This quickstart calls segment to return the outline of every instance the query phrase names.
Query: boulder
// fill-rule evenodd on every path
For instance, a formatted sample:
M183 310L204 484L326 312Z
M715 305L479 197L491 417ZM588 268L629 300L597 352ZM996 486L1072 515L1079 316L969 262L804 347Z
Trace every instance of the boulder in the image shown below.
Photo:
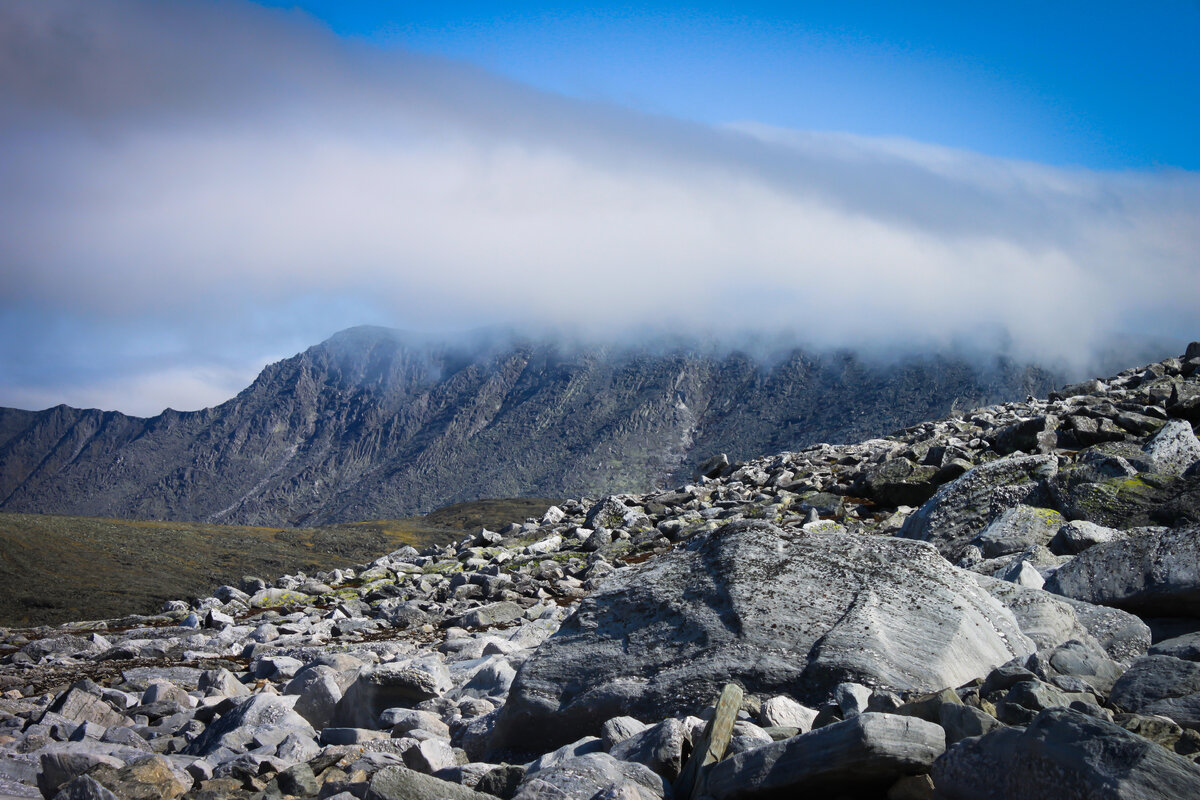
M1178 420L1169 420L1144 447L1153 472L1179 477L1193 465L1200 461L1200 443L1188 421Z
M1200 662L1200 632L1194 632L1162 640L1148 649L1148 655L1164 655L1195 662Z
M1024 505L1018 505L1003 512L969 542L979 548L986 559L1020 552L1034 545L1047 545L1055 536L1067 520L1055 510Z
M683 725L678 719L669 718L661 722L629 737L616 744L609 750L609 754L620 760L642 764L669 781L675 781L679 776L683 761L686 732Z
M906 520L897 536L931 542L949 560L956 561L972 538L980 532L1005 509L1036 499L1045 482L1057 473L1057 461L1053 456L1037 455L1033 456L1009 456L973 468L952 482L940 488L934 496Z
M1200 663L1180 659L1164 655L1150 655L1139 659L1118 679L1113 687L1110 697L1112 703L1129 712L1148 713L1145 709L1155 702L1173 698L1178 698L1200 693Z
M940 726L917 718L870 712L802 735L737 754L712 766L708 772L705 793L718 800L798 796L804 793L836 790L841 793L884 791L900 777L927 772L934 761L945 749L945 734Z
M309 738L315 738L315 731L308 721L294 711L290 700L272 694L258 694L236 701L231 709L210 724L201 735L188 745L184 752L191 755L204 756L224 744L223 739L227 736L237 738L239 731L248 737L263 730L275 730L279 734L279 741L291 730Z
M495 800L494 796L478 792L456 783L452 783L400 766L392 766L381 769L371 777L366 793L365 800L412 800L416 798L443 798L447 800Z
M388 708L412 706L420 702L438 697L450 690L453 684L449 671L441 661L431 656L417 659L387 663L363 669L338 702L334 714L334 724L347 727L379 728L379 715Z
M933 763L932 774L938 795L949 800L1062 800L1066 798L1110 798L1114 800L1169 800L1200 796L1200 767L1152 742L1117 725L1073 710L1056 708L1041 712L1027 728L1002 728L976 738L966 738L951 747Z
M1090 548L1059 568L1049 579L1045 588L1049 591L1086 602L1123 608L1145 615L1183 615L1200 616L1200 525L1159 533L1148 532Z
M634 792L631 797L647 799L669 797L671 789L662 778L643 765L619 760L608 754L601 752L575 757L528 775L519 788L514 799L556 797L541 787L548 786L558 790L563 798L594 798L605 792L619 792L627 787ZM618 797L631 795L614 794Z
M1107 475L1099 471L1095 464L1081 463L1064 469L1050 482L1050 490L1054 503L1069 519L1089 521L1105 527L1125 529L1150 525L1157 521L1159 507L1176 497L1181 489L1176 485L1180 479L1148 472L1136 472L1132 474Z
M809 732L818 712L801 704L788 696L780 695L768 699L762 703L759 714L759 718L763 725L770 727L795 727L801 732Z
M954 568L926 544L890 538L784 530L768 523L741 521L693 538L671 552L628 571L613 575L521 666L491 739L492 752L537 753L588 734L598 735L605 721L622 713L653 720L701 709L729 682L740 682L746 691L761 695L786 693L819 706L840 683L851 681L876 689L929 691L962 684L1019 655L1029 655L1035 649L1009 611L976 584L971 574Z
M918 506L925 502L936 492L937 488L934 478L938 471L936 467L919 465L907 458L897 458L886 461L867 475L866 484L871 499L879 505L893 507L901 505Z
M1051 551L1059 555L1077 555L1093 546L1126 538L1131 532L1117 530L1081 520L1077 520L1066 523L1059 529L1049 544Z

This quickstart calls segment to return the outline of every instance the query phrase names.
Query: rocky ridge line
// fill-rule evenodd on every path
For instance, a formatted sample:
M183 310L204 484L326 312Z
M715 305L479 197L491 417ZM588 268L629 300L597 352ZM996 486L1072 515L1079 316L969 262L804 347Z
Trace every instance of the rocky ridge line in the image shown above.
M3 632L0 643L0 796L62 798L490 798L750 798L803 793L897 798L1200 797L1200 440L1200 343L1182 357L1057 391L1047 399L985 407L853 445L816 447L735 464L717 456L680 489L567 502L524 524L419 552L408 547L353 569L219 587L210 597L170 603L156 616ZM678 782L695 746L713 761ZM727 700L718 725L717 693Z

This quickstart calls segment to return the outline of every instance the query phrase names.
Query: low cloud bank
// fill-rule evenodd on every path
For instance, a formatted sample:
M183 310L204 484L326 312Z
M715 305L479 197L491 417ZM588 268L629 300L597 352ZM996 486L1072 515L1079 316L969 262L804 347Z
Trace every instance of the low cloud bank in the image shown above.
M175 337L177 362L133 377L178 384L181 407L211 364L179 378L209 342L224 361L257 364L305 336L311 344L338 328L364 321L430 331L498 324L535 329L565 325L590 338L619 339L654 331L730 338L747 333L791 337L809 346L905 351L964 344L1067 365L1084 365L1116 336L1185 342L1200 335L1200 175L1186 172L1102 173L1013 162L909 142L771 129L755 125L708 127L547 95L462 65L341 41L308 18L236 2L176 3L98 0L84 4L42 0L0 6L0 222L0 320L39 318L87 331L118 327L134 339ZM30 342L8 340L0 362L16 379L0 405L67 379L19 368ZM137 373L136 344L112 342L106 352L116 377Z

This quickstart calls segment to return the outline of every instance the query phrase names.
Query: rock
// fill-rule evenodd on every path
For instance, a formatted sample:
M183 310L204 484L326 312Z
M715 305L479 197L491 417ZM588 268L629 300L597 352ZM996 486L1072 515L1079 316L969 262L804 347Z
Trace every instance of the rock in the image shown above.
M460 761L451 746L445 741L437 739L426 739L405 750L403 757L405 765L416 771L431 774L443 769L459 765Z
M1027 655L1035 649L1009 612L976 584L971 574L954 569L926 544L890 538L786 531L763 522L738 522L696 537L655 560L608 579L521 667L493 733L492 751L539 752L582 735L599 733L604 720L622 714L658 719L703 708L726 682L740 680L748 691L762 695L784 691L818 703L840 683L851 681L875 688L928 691L967 682L1019 654Z
M167 759L159 755L147 755L117 769L107 766L93 768L88 774L123 800L173 800L183 794L190 786L190 779L187 784L178 777Z
M1007 455L1017 452L1032 453L1052 453L1057 443L1057 429L1059 422L1055 416L1039 416L1034 418L1019 421L1006 426L987 436L993 450L1002 455Z
M1075 555L1084 551L1095 545L1119 540L1129 536L1130 532L1117 530L1081 520L1076 520L1067 523L1060 528L1049 544L1051 551L1060 555Z
M601 738L605 751L610 751L614 745L625 740L634 735L648 729L647 725L630 716L618 716L606 721L602 727Z
M455 783L451 783L401 766L392 766L381 769L372 776L368 785L365 800L415 800L419 798L441 798L445 800L494 800L494 796L481 793Z
M938 471L937 467L919 465L906 458L897 458L886 461L867 475L866 482L870 496L877 504L890 507L902 505L918 506L927 501L936 492L937 488L934 478Z
M54 796L53 800L120 800L117 796L93 778L87 775L82 775L75 778L63 786Z
M1000 721L1010 725L1025 725L1032 721L1038 712L1049 708L1066 707L1070 705L1071 699L1057 689L1039 680L1025 680L1013 684L1001 702L997 704L997 716Z
M1168 800L1200 796L1200 767L1117 725L1067 709L1051 709L1040 713L1027 729L1005 728L958 742L933 764L932 775L939 797L987 800L1062 800L1066 798L1111 798L1115 800Z
M232 708L209 725L207 729L185 749L186 754L203 756L223 745L225 736L235 737L241 731L246 734L261 730L276 730L280 739L292 731L309 738L315 738L315 732L311 725L291 708L291 703L279 696L267 694L257 694L248 698L236 700Z
M1188 422L1181 420L1169 420L1144 447L1153 472L1177 477L1182 476L1185 471L1200 460L1200 443Z
M966 738L980 736L999 728L1003 727L1003 723L981 709L959 703L942 703L939 712L939 723L945 732L948 745L956 743Z
M1108 609L976 574L973 579L1012 613L1024 635L1033 641L1038 649L1050 650L1072 639L1096 643L1113 660L1126 666L1145 652L1150 643L1150 629L1132 614L1115 609Z
M675 781L679 776L682 767L684 746L686 734L683 724L677 719L669 718L629 737L611 747L609 754L622 761L635 762L644 765L668 781Z
M524 780L526 769L520 765L502 765L492 769L481 777L475 788L479 792L502 798L507 800L515 795L520 784Z
M63 785L101 765L106 765L117 771L126 763L116 754L112 746L104 746L88 741L86 742L55 744L43 749L39 754L39 771L37 777L37 784L44 797L53 797ZM138 751L137 756L146 755ZM116 753L121 754L120 748Z
M319 729L332 725L337 705L343 695L337 674L332 668L323 665L304 670L295 676L285 689L285 694L298 695L294 710L303 717L315 728Z
M1200 632L1193 632L1161 641L1149 648L1148 655L1163 655L1200 663Z
M1031 546L1049 544L1067 520L1055 510L1022 505L1018 505L1005 511L969 542L978 547L987 559L1019 552Z
M707 776L706 793L717 800L779 796L783 793L815 792L836 790L843 793L885 790L900 777L925 772L945 748L945 736L940 726L916 718L877 713L865 713L802 735L735 755L713 766Z
M1145 472L1108 477L1096 473L1092 465L1080 464L1061 471L1050 483L1050 491L1055 503L1069 519L1093 522L1106 527L1125 529L1150 525L1156 521L1156 510L1178 494L1177 478Z
M105 728L125 724L125 717L117 712L96 695L78 688L70 688L51 705L50 710L76 722L91 722Z
M441 737L450 738L450 729L443 720L428 711L398 708L384 710L379 716L380 724L386 728L390 728L393 736L402 736L416 729L420 729Z
M956 561L972 538L984 529L991 520L1005 509L1035 499L1044 482L1057 473L1057 462L1053 456L1039 455L1035 456L1010 456L975 467L954 481L940 488L934 496L906 520L898 536L932 543L949 560Z
M1139 659L1115 682L1109 700L1126 711L1144 713L1144 708L1157 701L1200 693L1200 663L1180 659L1164 655L1150 655Z
M542 797L547 795L527 793L527 787L535 781L559 789L566 798L593 798L607 791L620 791L627 787L635 792L633 796L648 799L670 797L670 788L663 779L641 764L621 761L606 753L598 752L572 758L534 773L529 772L515 797L521 799L531 796Z
M795 727L801 732L809 732L818 712L801 704L790 697L783 695L768 698L761 706L759 717L764 726L773 727Z
M1200 615L1200 525L1160 533L1144 533L1106 544L1099 544L1083 552L1057 570L1045 584L1048 591L1091 603L1109 605L1130 610L1145 615Z
M459 617L454 623L459 626L468 629L481 628L493 628L522 618L524 609L516 603L509 601L501 601L476 608Z
M451 689L453 684L450 674L442 662L431 656L407 661L391 662L362 670L338 703L334 715L335 724L347 727L379 728L379 714L389 708L407 706L438 697Z

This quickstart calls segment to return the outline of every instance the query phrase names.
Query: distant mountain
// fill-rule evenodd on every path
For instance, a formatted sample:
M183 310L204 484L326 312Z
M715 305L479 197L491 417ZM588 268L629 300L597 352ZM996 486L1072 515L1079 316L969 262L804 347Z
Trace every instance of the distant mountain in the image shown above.
M767 363L738 352L717 355L695 348L567 347L548 342L499 339L485 346L423 342L387 328L354 328L265 369L249 388L221 406L196 412L170 411L149 419L63 406L37 412L0 408L0 510L263 525L311 525L421 513L446 504L487 497L593 495L674 485L690 480L696 464L718 451L740 459L817 443L855 441L962 408L1044 393L1062 381L1044 370L996 359L986 363L936 355L879 365L848 354L816 355L795 350Z

